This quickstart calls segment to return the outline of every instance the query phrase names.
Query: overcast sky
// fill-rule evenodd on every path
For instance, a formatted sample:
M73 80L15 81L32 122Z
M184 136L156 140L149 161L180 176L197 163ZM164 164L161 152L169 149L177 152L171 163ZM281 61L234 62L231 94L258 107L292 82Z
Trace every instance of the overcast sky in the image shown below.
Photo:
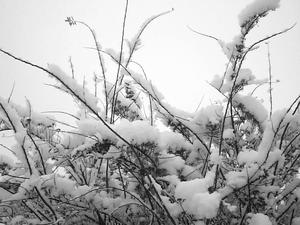
M238 33L239 29L237 16L241 9L251 1L245 0L129 0L128 12L125 35L128 39L132 38L143 22L151 16L175 8L173 12L160 18L151 24L142 37L142 48L135 54L133 59L143 65L148 76L171 104L188 111L194 111L204 95L205 102L213 101L218 95L206 82L212 79L215 74L223 74L227 60L217 43L213 40L202 37L190 31L186 26L229 42ZM122 21L125 5L125 0L26 0L0 0L0 47L14 54L37 64L45 66L49 63L54 63L60 66L70 74L68 59L72 55L76 76L81 82L83 76L90 82L94 72L100 74L96 53L84 47L93 47L93 41L90 33L84 27L79 25L70 27L64 21L67 16L73 16L76 20L80 20L85 22L95 29L100 43L104 49L111 48L119 49L120 44ZM0 96L7 98L15 81L15 89L12 100L20 104L25 104L25 97L30 100L35 110L61 110L68 111L72 110L72 100L51 87L43 84L53 82L45 73L10 59L6 55L0 54ZM280 79L281 83L274 85L275 108L285 107L299 94L300 28L299 23L294 29L285 34L270 41L270 45L273 79ZM248 44L300 21L300 0L281 0L281 7L266 18L262 19L260 25L249 35ZM264 43L257 51L250 54L245 65L250 67L258 78L264 78L268 76L267 48ZM267 87L261 89L256 93L267 100ZM110 75L112 79L116 72L112 70Z

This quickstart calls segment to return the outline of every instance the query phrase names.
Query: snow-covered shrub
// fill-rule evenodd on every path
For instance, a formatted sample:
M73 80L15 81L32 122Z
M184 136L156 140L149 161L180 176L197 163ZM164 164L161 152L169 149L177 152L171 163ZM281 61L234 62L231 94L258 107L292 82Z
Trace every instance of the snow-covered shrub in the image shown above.
M177 109L166 103L163 96L147 78L131 68L133 55L140 45L142 33L152 20L166 13L149 18L142 26L133 40L128 42L128 52L104 51L97 41L95 33L87 24L68 18L69 25L83 25L88 27L94 38L102 74L102 80L95 79L96 85L103 85L103 92L101 96L94 95L56 65L50 63L47 69L31 63L30 65L47 73L58 82L57 87L68 94L72 95L78 104L76 123L77 127L63 134L54 119L32 111L30 104L25 108L17 105L6 99L0 98L0 124L2 130L12 130L15 135L16 144L10 148L17 158L16 162L11 162L4 157L0 158L0 222L8 224L196 224L216 225L221 224L243 224L254 225L297 224L300 214L299 210L300 186L299 167L300 131L299 96L288 108L269 114L260 101L253 95L245 95L244 88L249 85L260 85L263 81L257 79L250 69L242 67L246 55L264 41L284 32L278 33L258 41L247 47L245 41L248 34L256 25L260 19L279 6L279 0L256 0L242 11L239 17L241 31L230 43L218 41L229 60L229 64L224 77L215 76L211 84L224 96L224 101L204 107L194 114ZM119 69L115 80L111 79L109 72L105 67L104 54L109 56ZM163 131L156 125L158 120L170 129ZM28 62L13 56L16 60L29 64ZM100 99L106 103L101 107L98 103ZM2 49L3 54L12 55Z

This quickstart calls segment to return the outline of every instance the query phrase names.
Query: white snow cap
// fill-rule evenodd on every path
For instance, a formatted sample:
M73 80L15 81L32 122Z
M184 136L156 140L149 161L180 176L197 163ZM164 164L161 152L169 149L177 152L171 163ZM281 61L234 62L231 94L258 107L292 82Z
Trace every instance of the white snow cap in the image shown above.
M252 114L258 122L262 123L266 120L268 116L268 112L267 111L261 102L256 98L250 95L246 95L236 94L233 100L236 105L242 104L245 108L245 112L246 111Z
M220 203L221 197L219 193L218 192L214 192L211 194L207 192L203 193L198 193L194 195L192 199L188 202L184 202L183 205L187 210L189 212L193 213L196 217L197 218L212 218L216 216L217 214Z
M179 198L184 200L182 205L185 210L189 213L193 214L197 219L206 218L210 218L215 217L218 211L219 206L221 199L221 195L217 192L209 193L208 188L213 185L215 173L213 168L212 171L208 171L205 178L200 178L202 179L197 178L189 181L183 181L177 184L175 191L175 198Z
M269 217L261 213L258 213L256 214L249 215L251 216L250 222L249 220L249 225L272 225L272 223L269 218Z
M61 83L61 88L67 92L73 95L70 91L69 89L71 89L75 94L78 97L82 100L85 101L88 106L96 112L98 112L99 108L97 107L98 99L94 96L85 88L78 84L76 80L67 75L60 67L54 64L48 64L48 68L50 72L54 74L56 79L59 79L59 81L64 83ZM78 99L77 99L75 100L80 100Z
M272 10L274 11L275 10L279 7L279 4L280 0L255 0L244 8L240 13L238 16L239 20L239 25L242 26L251 18L259 14Z
M297 217L292 220L292 225L299 225L300 223L300 217Z

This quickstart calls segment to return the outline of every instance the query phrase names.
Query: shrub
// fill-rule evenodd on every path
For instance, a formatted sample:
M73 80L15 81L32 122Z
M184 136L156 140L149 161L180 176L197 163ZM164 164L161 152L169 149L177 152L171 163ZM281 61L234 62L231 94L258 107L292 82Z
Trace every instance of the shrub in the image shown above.
M248 34L268 12L279 7L279 0L256 0L242 11L239 17L240 32L229 44L216 38L228 60L228 66L223 77L215 77L210 84L225 97L223 102L211 104L194 113L188 113L170 106L145 75L131 69L132 56L139 46L142 33L152 21L168 12L149 18L141 27L134 39L128 43L128 53L123 49L124 35L120 52L103 51L92 28L83 22L68 17L66 21L71 25L83 25L88 27L94 39L103 78L95 77L95 85L100 84L104 87L100 97L92 93L85 86L79 85L73 77L69 76L56 65L52 64L45 68L21 59L2 49L0 51L8 56L45 72L57 81L57 88L74 97L78 104L77 127L67 132L60 130L54 119L31 110L29 103L27 109L0 97L0 108L1 130L13 130L16 142L11 149L17 158L16 162L2 162L0 169L1 222L9 224L195 224L199 225L226 224L299 224L299 214L300 180L299 175L300 97L296 98L289 108L269 113L253 94L245 95L243 91L247 85L260 85L266 81L257 80L249 68L242 67L246 56L260 44L292 28L273 34L246 47L245 41ZM103 55L109 56L118 68L117 79L111 82L105 68L105 62ZM160 121L169 129L163 132L155 121ZM104 99L103 108L98 105L99 99Z

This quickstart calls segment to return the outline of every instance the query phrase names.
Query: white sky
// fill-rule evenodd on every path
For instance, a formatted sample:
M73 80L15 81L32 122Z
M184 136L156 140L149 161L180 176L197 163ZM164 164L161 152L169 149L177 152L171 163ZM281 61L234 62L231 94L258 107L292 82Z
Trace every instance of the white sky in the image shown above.
M149 17L174 7L175 11L158 19L150 25L142 37L143 47L135 54L133 59L143 65L149 77L171 104L188 111L194 111L204 95L206 103L214 99L218 94L205 82L212 79L215 74L223 74L227 61L216 41L199 36L187 29L187 25L201 32L215 36L229 42L239 31L237 16L241 9L251 1L245 0L129 0L129 5L125 36L130 39L136 32L141 24ZM119 49L123 14L126 0L26 0L0 0L0 47L16 55L35 63L46 67L46 63L55 63L71 74L67 58L72 55L76 76L82 80L83 74L89 82L94 72L100 74L97 59L96 52L83 48L94 44L90 33L84 27L79 25L70 27L64 21L67 16L72 16L77 20L81 20L93 27L103 48L112 48ZM25 96L31 101L33 108L38 111L49 110L57 110L72 111L72 100L51 87L43 85L47 83L53 83L46 74L28 66L15 61L0 53L0 96L8 97L14 81L16 85L12 100L17 103L25 105ZM274 102L275 108L285 107L299 94L300 30L300 25L296 25L294 29L280 37L271 40L270 45L273 79L278 79L282 82L274 86ZM249 37L248 43L288 27L294 23L300 21L300 0L281 0L281 8L262 19L260 24ZM267 45L262 45L260 49L250 55L245 65L249 66L257 77L264 78L268 76ZM267 100L267 88L263 87L256 93ZM109 75L112 79L116 74L113 69Z

